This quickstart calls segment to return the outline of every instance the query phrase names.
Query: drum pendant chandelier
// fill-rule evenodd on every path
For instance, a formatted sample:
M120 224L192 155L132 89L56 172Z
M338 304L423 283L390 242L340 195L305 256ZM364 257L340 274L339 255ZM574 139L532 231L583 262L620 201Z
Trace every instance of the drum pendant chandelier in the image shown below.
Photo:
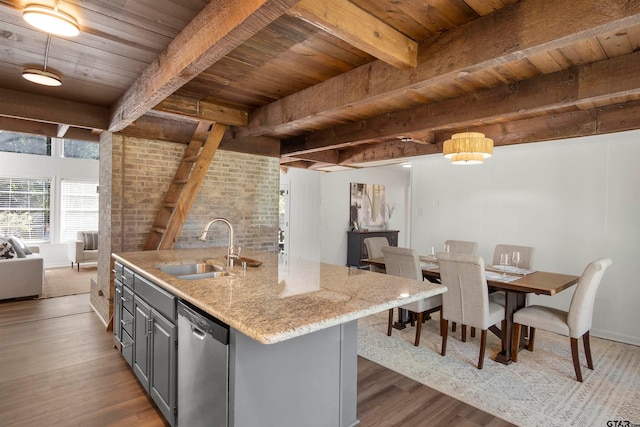
M443 154L445 158L450 159L452 164L459 165L471 165L483 163L483 160L492 156L493 150L493 140L485 137L484 133L474 132L457 133L452 135L451 139L444 142L443 149Z

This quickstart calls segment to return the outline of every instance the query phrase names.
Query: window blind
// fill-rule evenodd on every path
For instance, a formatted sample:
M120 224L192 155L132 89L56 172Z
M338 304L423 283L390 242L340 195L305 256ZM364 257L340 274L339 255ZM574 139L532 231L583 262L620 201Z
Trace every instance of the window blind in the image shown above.
M10 236L15 235L19 236L26 241L49 241L50 211L50 179L0 178L0 233Z
M61 243L70 240L75 240L78 231L87 231L98 230L99 204L99 195L97 191L98 182L84 182L68 180L62 180L61 191Z

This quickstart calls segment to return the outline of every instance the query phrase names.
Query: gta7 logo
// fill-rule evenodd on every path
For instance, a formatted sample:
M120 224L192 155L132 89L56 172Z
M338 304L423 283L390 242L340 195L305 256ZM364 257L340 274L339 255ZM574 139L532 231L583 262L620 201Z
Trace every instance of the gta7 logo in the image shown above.
M631 423L630 421L626 420L610 420L606 422L607 427L640 427L640 424Z

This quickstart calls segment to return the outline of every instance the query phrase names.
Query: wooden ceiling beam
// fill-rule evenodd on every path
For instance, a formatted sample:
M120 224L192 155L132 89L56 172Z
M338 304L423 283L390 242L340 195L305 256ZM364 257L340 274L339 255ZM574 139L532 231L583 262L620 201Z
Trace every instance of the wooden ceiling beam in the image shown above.
M222 142L218 148L221 150L259 155L271 157L280 157L280 140L274 138L262 137L255 137L251 138L245 138L241 140Z
M640 3L621 0L598 2L591 0L567 0L562 2L546 1L521 1L446 32L422 44L419 49L417 68L410 70L398 70L381 61L375 61L264 106L252 113L248 127L237 129L237 136L260 135L271 132L284 132L314 117L332 115L339 116L341 112L362 105L370 105L379 101L436 85L454 82L462 75L496 67L536 54L569 46L580 41L586 41L596 36L622 30L638 23L640 19ZM519 30L514 31L515 22Z
M108 129L113 132L122 130L190 80L195 77L283 14L300 0L226 0L209 2L203 9L176 37L149 67L141 74L112 107Z
M106 130L109 122L109 108L41 95L13 90L0 88L0 116L9 117L18 119L31 120L54 124L61 124L90 129Z
M397 140L378 144L365 144L359 147L350 148L339 152L339 164L345 166L361 163L397 159L414 156L432 154L436 153L441 151L436 144L424 144Z
M340 151L340 165L360 164L369 162L389 160L417 155L441 153L444 141L450 138L452 133L463 131L481 132L492 137L495 146L502 146L573 138L627 131L640 128L640 101L631 101L626 103L543 116L467 128L452 129L438 132L434 135L435 143L431 145L430 149L413 147L400 147L398 142L367 146ZM410 150L425 150L411 155Z
M316 152L310 153L300 154L294 157L285 157L281 158L281 164L300 160L314 162L320 162L330 164L339 164L339 156L337 150L325 150L327 151Z
M172 95L162 101L153 108L154 111L195 118L199 120L203 120L236 126L246 126L248 123L248 112L196 99Z
M416 42L382 21L347 0L304 0L289 10L289 14L305 21L335 36L369 54L399 69L416 68L418 46Z
M188 120L181 119L172 120L166 117L148 114L141 117L119 132L124 135L152 140L157 140L185 144L189 143L198 127L198 122L194 120Z
M54 138L58 137L58 133L59 125L51 123L38 122L38 121L25 120L0 116L0 129L11 132L15 132L46 136ZM65 138L70 139L81 140L93 142L99 142L100 136L100 131L96 132L89 129L70 127L64 135Z
M418 132L434 132L445 129L472 127L481 122L516 120L535 115L548 114L560 109L600 103L606 100L640 95L640 51L632 54L553 73L447 100L392 113L370 119L338 126L282 141L282 155L294 157L299 154L330 149L343 148L357 141L386 138Z

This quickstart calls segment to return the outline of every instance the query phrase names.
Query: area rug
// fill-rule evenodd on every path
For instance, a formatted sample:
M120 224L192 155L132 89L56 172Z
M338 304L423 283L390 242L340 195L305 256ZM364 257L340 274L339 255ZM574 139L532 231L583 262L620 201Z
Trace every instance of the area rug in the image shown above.
M581 361L584 383L576 382L568 338L537 330L535 351L521 350L518 362L506 366L492 360L500 349L500 341L492 333L488 334L486 357L483 370L476 369L479 347L479 332L475 338L468 338L466 343L460 342L460 330L449 335L446 357L440 356L441 344L438 315L423 325L420 346L414 347L415 329L410 327L400 331L394 329L391 337L386 336L387 313L381 313L358 320L358 351L359 355L493 415L520 426L607 426L607 421L622 420L629 422L625 425L640 425L640 347L592 337L591 347L595 370L588 370L581 346Z
M97 277L97 266L82 266L78 272L77 268L65 267L46 269L44 277L44 293L38 298L42 299L90 292L91 279Z

